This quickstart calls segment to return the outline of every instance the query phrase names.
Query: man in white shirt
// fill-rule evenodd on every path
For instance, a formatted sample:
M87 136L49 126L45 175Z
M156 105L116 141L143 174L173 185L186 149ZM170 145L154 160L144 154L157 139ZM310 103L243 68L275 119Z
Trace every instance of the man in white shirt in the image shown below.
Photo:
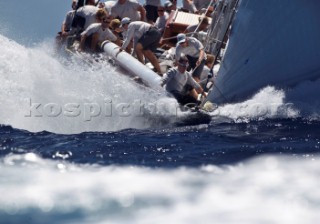
M136 0L117 0L117 2L112 6L111 11L111 15L115 18L119 18L120 20L123 18L127 17L131 19L131 21L139 21L139 20L143 21L145 20L146 12L143 6L139 4Z
M68 12L67 12L66 16L62 24L61 31L59 32L58 33L56 37L56 41L58 49L60 48L65 41L67 37L70 33L72 25L73 17L74 19L75 10L77 5L77 1L76 0L72 0L72 6L71 4L72 10Z
M133 38L133 43L136 54L139 61L144 64L144 56L148 59L154 67L158 74L161 74L161 71L159 63L156 57L153 52L156 51L158 45L161 37L161 34L157 28L153 26L146 22L138 21L131 22L130 18L126 17L121 20L121 24L122 28L126 31L126 36L123 44L119 51L125 50Z
M172 68L163 76L161 86L166 85L166 91L173 95L180 104L184 105L190 103L197 103L198 96L201 92L205 97L206 95L201 86L192 78L191 74L186 71L188 64L188 60L185 56L181 56L178 61L177 67Z
M168 19L169 16L167 12L165 12L165 8L163 6L159 6L157 10L158 14L159 17L157 19L155 23L155 27L157 27L161 33L162 34L163 34L165 29L166 23Z
M86 30L81 33L81 37L80 48L83 51L87 50L86 49L86 44L92 52L102 51L101 50L101 43L106 40L109 40L113 42L117 42L119 40L118 39L112 32L109 28L109 25L113 17L109 16L105 16L108 14L104 14L106 15L100 19L100 23L94 23L89 26Z
M96 14L99 9L98 7L91 5L86 5L84 6L79 8L76 12L75 16L76 24L73 24L73 28L74 27L81 30L85 30L91 24L96 22Z
M182 33L181 33L177 35L177 43L175 55L176 60L177 62L180 58L181 54L182 54L186 55L189 61L190 67L190 69L194 69L192 73L193 78L197 81L199 82L200 80L200 76L201 74L206 61L206 53L204 52L204 48L201 42L195 38L193 37L186 37L186 35Z

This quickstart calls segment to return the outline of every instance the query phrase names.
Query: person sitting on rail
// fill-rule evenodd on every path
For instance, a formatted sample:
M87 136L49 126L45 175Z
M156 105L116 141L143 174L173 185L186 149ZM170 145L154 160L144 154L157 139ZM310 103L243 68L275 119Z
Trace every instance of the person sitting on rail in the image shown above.
M112 17L111 16L107 16L107 12L103 9L100 9L97 13L97 19L98 23L94 23L89 26L86 30L81 33L81 37L80 48L81 51L85 51L88 50L92 52L101 52L101 43L106 40L109 40L118 44L119 45L120 44L119 40L112 32L109 28L109 25L112 19Z
M72 10L68 12L67 13L65 18L62 24L61 31L59 32L58 33L56 37L56 44L58 49L62 48L61 47L65 42L67 37L70 33L73 19L74 18L75 10L77 5L77 1L76 0L72 0L72 4L71 6Z
M166 91L176 98L179 104L184 105L191 103L197 104L198 100L198 94L203 94L204 97L207 94L203 90L201 86L193 79L191 75L186 69L188 66L188 60L186 56L182 55L179 59L176 67L171 68L167 73L163 75L161 86L166 85Z
M155 27L146 22L138 21L131 22L130 18L126 17L121 20L121 25L124 30L127 31L125 39L120 51L125 50L133 38L133 45L139 61L144 64L144 57L146 57L151 63L158 74L161 74L161 71L159 63L154 53L156 50L160 40L161 34L159 30Z
M206 57L207 57L202 44L200 41L193 37L186 37L186 35L182 33L181 33L177 35L177 43L176 50L175 54L176 62L178 62L180 58L181 53L182 54L186 55L189 61L189 65L188 70L193 68L192 76L198 83L200 80L200 76L201 74L206 61Z

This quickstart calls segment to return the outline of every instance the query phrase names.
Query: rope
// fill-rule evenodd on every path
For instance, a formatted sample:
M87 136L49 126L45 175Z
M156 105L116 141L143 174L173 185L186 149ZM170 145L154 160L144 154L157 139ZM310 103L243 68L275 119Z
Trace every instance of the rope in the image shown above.
M167 40L176 39L177 37L178 36L173 36L168 38L164 38L162 39L163 41ZM186 36L193 34L199 34L196 32L192 32L188 33L185 33ZM210 39L213 41L222 43L224 42L217 39Z
M204 47L206 50L209 43L209 40L212 40L210 41L215 40L208 37L212 35L209 35L216 29L221 19L223 14L224 14L222 9L223 8L222 6L221 11L218 18L217 19L214 25L214 26L209 27L211 28L208 32L206 44L205 45ZM219 41L221 40L216 40L216 42L224 43L223 42L223 40ZM216 7L215 10L215 12L217 12L217 8L219 7ZM223 2L219 1L220 4L223 4L221 3Z

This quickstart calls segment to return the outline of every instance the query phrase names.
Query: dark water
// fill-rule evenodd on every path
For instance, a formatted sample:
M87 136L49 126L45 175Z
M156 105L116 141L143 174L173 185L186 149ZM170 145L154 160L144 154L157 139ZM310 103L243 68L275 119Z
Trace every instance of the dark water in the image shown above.
M128 165L166 168L183 166L192 167L211 164L217 165L237 163L252 157L264 154L286 155L298 157L320 153L320 137L319 133L320 125L319 121L309 121L301 119L282 119L278 120L252 121L247 123L222 122L218 123L212 122L208 125L180 127L174 127L169 129L135 130L131 129L114 132L93 132L69 135L63 135L46 132L32 133L7 126L2 126L0 130L1 156L32 152L42 157L57 160L65 160L73 163L86 164L115 165Z

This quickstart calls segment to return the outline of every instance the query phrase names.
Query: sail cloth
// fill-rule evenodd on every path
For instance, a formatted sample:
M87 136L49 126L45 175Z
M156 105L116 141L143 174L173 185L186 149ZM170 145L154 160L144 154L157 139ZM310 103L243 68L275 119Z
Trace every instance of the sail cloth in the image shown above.
M211 102L222 103L242 100L251 96L264 87L270 85L282 88L286 88L298 84L307 80L315 80L320 78L320 0L314 0L241 0L232 26L229 42L218 73L213 89L208 98Z

